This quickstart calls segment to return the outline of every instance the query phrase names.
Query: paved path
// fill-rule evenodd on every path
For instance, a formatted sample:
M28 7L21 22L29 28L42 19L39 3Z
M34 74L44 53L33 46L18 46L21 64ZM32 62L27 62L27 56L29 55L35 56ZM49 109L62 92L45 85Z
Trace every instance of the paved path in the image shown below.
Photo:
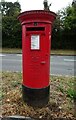
M76 69L75 67L76 61L76 56L54 56L56 55L50 57L50 74L55 75L67 75L72 76L76 75L75 73ZM1 72L1 68L2 66L2 71L20 71L21 73L22 69L22 55L20 54L0 54L0 70ZM2 58L2 62L1 64L1 60Z

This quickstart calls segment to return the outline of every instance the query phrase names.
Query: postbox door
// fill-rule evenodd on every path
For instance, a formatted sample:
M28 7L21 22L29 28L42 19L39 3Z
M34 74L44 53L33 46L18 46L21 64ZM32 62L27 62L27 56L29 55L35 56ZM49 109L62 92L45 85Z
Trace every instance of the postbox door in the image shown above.
M47 87L49 84L49 79L50 67L49 69L50 65L50 54L49 56L50 52L50 40L48 35L44 33L45 34L40 33L42 34L38 33L31 33L31 34L26 36L26 40L24 41L26 41L24 58L24 65L23 65L24 67L23 68L26 74L24 74L24 78L26 83L23 84L25 84L29 87L34 88L40 88Z

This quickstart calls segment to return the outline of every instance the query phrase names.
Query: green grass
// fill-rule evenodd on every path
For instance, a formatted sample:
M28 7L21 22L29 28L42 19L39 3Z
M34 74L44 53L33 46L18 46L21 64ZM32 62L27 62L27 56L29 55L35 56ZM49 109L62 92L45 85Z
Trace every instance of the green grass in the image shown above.
M76 55L76 51L72 50L51 50L50 54L63 55ZM1 50L0 48L0 54L1 52L4 53L22 53L22 49L14 48L4 48Z
M76 99L76 90L71 88L69 88L66 92L68 97L73 98L71 99Z
M67 117L68 119L69 115L72 119L73 120L75 119L72 117L76 116L74 114L74 99L76 99L75 82L76 77L69 77L63 76L65 77L59 76L51 76L50 79L50 96L48 105L44 106L41 108L37 108L30 106L28 106L26 102L25 104L22 99L22 73L18 72L3 72L2 75L2 79L1 83L2 89L0 93L0 104L2 100L2 104L1 104L3 109L2 114L3 116L14 115L19 115L30 116L34 118L38 117L36 118L42 117L44 119L46 117L48 117L48 120L51 119L51 114L54 117Z
M4 53L22 53L22 49L14 48L4 48L1 50L0 48L0 54L1 52Z
M72 99L76 99L76 89L75 88L76 84L76 80L75 82L76 78L76 77L56 77L56 83L58 80L58 84L57 89L58 90L64 94L66 94L68 98L69 97ZM55 82L53 79L51 80L54 82ZM55 79L55 76L54 77Z
M52 49L51 54L55 54L64 55L76 55L76 51L72 50L53 50Z

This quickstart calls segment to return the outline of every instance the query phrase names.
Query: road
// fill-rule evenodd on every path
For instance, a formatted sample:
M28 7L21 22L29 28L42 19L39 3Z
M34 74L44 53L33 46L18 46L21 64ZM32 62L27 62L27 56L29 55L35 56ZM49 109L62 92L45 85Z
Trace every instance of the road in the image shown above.
M76 69L75 68L76 60L76 56L58 56L52 55L54 56L50 56L50 74L53 75L68 75L66 76L70 75L68 76L74 76L75 74ZM0 64L1 62L1 57L2 59L2 71L13 71L11 72L15 71L13 72L17 71L16 72L20 71L21 73L22 69L22 55L20 54L0 54ZM0 66L0 70L1 72L1 68Z

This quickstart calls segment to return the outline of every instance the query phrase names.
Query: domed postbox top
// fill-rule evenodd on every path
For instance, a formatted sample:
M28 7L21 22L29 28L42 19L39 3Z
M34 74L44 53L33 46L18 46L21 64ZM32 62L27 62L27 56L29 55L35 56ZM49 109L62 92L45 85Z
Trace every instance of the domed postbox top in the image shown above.
M52 23L56 17L56 14L55 13L51 11L39 10L33 10L31 11L26 11L19 14L18 19L20 20L21 24L23 24L31 22L43 22Z

